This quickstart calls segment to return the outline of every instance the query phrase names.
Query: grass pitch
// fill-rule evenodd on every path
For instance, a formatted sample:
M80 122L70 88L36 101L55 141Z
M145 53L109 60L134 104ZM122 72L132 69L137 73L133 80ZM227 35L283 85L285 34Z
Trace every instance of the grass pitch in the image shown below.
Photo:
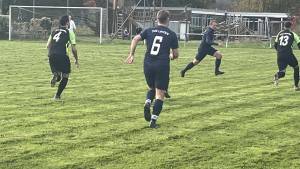
M170 92L172 98L165 101L164 108L158 121L160 129L149 129L143 118L143 105L147 88L144 79L142 69L144 47L139 45L134 65L123 64L129 49L129 44L113 44L100 46L93 44L78 44L81 69L76 69L74 65L68 86L62 96L64 102L55 102L51 100L57 88L50 88L50 72L44 43L0 41L0 168L106 168L169 168L230 169L240 168L251 169L300 169L300 112L299 107L300 93L293 91L293 70L289 68L285 79L281 80L278 89L272 85L272 78L277 69L275 51L271 49L219 48L224 55L221 68L227 73L219 77L214 76L214 59L208 56L204 61L187 73L185 78L179 77L179 71L192 60L197 50L197 45L180 46L180 59L172 62ZM294 52L299 56L300 52Z

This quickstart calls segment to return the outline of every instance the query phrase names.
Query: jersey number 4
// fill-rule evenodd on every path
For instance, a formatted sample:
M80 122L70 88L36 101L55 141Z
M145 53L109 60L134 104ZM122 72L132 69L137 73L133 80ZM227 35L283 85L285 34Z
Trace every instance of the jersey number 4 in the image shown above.
M289 40L289 36L282 36L279 38L280 42L280 46L286 46L288 44Z
M153 55L158 55L158 54L160 50L161 45L163 38L162 36L155 36L152 46L150 54Z
M59 41L60 37L60 36L62 32L58 32L60 33L55 34L53 38L53 41L54 39L57 43Z

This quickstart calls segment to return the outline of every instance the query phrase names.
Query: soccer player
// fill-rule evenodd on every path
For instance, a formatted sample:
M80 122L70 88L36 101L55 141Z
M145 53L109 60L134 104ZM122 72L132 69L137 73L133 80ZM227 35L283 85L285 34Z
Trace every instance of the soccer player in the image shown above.
M170 60L177 59L179 55L178 50L179 49L177 35L172 31L168 28L169 20L169 11L162 10L157 13L158 26L151 28L147 29L140 34L135 36L131 44L130 53L126 61L128 64L132 64L134 60L134 56L136 48L138 42L142 40L146 40L147 48L145 55L144 62L144 73L147 84L149 88L146 97L144 108L144 117L146 121L150 122L150 128L157 128L157 120L162 110L163 105L166 91L168 88L169 82L170 64ZM155 101L153 107L152 116L151 113L151 104L154 99L155 96Z
M67 16L63 16L60 20L60 24L59 28L53 31L50 36L48 40L47 47L49 52L48 54L50 67L53 75L53 77L51 81L51 87L54 87L56 82L60 82L56 95L54 97L55 100L60 100L61 96L61 95L67 84L70 72L71 72L71 67L70 60L67 54L67 46L70 42L71 46L73 55L75 59L75 64L79 67L78 57L77 52L76 45L75 36L74 32L68 30L69 22L69 17Z
M219 70L221 63L222 55L219 51L212 47L212 45L218 45L218 44L214 42L214 33L217 28L217 24L216 20L211 20L208 28L206 32L204 33L202 41L200 46L198 49L198 53L193 61L188 64L185 69L184 69L179 73L181 73L181 77L184 77L186 72L191 69L196 65L200 63L206 56L207 54L215 57L216 58L215 65L215 76L220 75L225 73Z
M300 48L300 40L297 34L292 31L291 32L292 23L290 22L285 22L284 25L285 29L278 33L277 37L276 37L274 46L277 52L277 63L279 71L274 75L274 84L277 86L279 82L279 79L284 77L285 76L285 72L288 65L292 67L294 70L294 87L295 91L299 91L299 85L298 87L299 79L299 68L297 59L293 53L293 49L292 49L294 41L298 45L299 50Z

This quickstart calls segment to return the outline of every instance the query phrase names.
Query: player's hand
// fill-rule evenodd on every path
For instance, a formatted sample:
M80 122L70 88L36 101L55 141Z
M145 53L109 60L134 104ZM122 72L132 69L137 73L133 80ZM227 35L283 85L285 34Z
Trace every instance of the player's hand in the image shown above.
M125 61L127 64L132 64L134 61L134 55L130 54L129 55Z
M177 59L178 57L179 56L175 56L171 53L170 55L170 59L173 60Z
M78 60L75 60L75 64L77 68L79 68L79 64Z
M169 57L172 61L173 60L175 59L172 53L170 53Z

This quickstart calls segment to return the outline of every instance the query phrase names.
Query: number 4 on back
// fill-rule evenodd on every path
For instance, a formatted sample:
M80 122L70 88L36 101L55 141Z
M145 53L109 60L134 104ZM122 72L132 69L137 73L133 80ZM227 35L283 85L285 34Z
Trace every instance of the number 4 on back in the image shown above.
M57 43L59 41L60 37L60 36L62 32L58 32L60 33L55 34L53 38L53 41L54 39Z

